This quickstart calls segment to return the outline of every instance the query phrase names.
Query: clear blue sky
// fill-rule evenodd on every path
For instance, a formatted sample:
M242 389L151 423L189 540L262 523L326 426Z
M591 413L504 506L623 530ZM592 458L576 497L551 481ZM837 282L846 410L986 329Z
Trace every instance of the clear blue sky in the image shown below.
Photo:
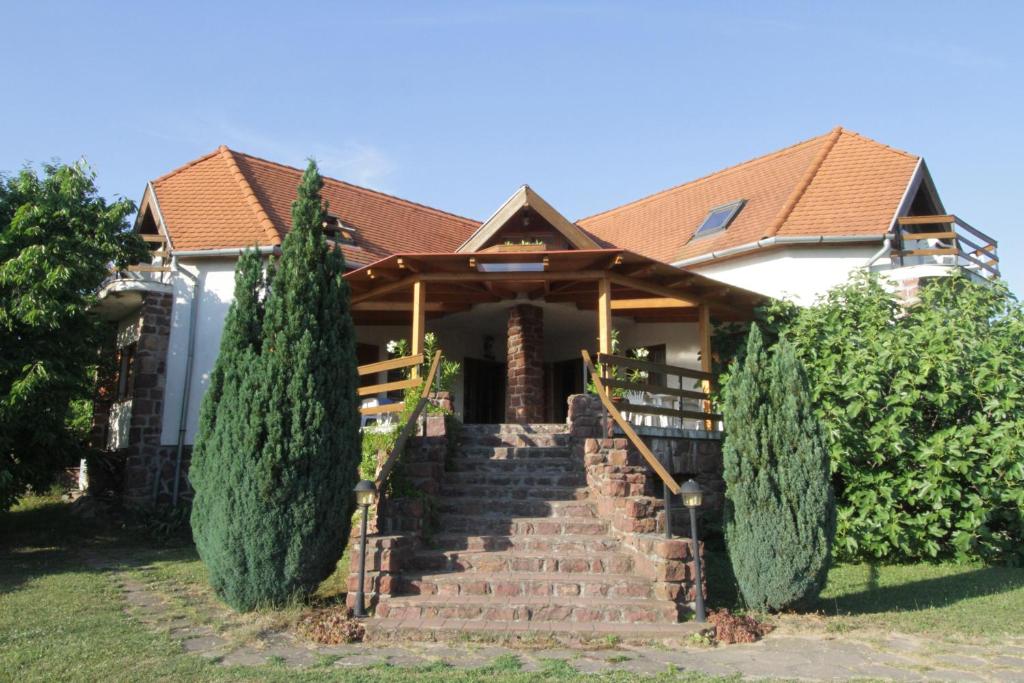
M579 218L823 132L839 124L926 158L947 208L998 239L1005 274L1016 292L1024 292L1021 192L1024 2L683 3L527 2L404 3L192 2L133 3L32 1L3 3L0 13L4 70L0 116L0 170L13 171L25 162L86 157L98 171L103 193L139 199L146 181L222 144L294 165L313 154L326 173L472 217L485 219L520 183L529 183L570 218Z

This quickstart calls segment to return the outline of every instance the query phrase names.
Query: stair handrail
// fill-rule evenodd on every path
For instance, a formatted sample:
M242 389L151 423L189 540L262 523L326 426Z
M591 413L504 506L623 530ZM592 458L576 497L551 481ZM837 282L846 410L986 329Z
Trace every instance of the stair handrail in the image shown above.
M406 442L412 435L422 412L429 401L442 352L439 348L434 354L427 376L422 383L422 391L414 409L400 432L395 444L378 473L375 482L378 492L382 491L382 486L396 463L398 458L403 450Z
M680 494L680 486L635 431L630 423L621 414L612 400L608 390L602 381L592 362L589 352L584 349L581 350L583 361L589 373L597 394L605 408L633 445L639 451L653 471L659 476L666 488L674 494Z

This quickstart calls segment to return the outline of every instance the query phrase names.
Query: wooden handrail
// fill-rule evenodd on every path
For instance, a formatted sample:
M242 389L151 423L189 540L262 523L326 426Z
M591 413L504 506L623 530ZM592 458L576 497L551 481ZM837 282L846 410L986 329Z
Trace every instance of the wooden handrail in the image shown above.
M422 353L416 355L401 357L359 366L358 371L359 376L371 374L418 365L424 363L424 357Z
M394 447L388 455L376 478L377 491L380 492L384 483L395 465L400 454L404 448L406 442L412 435L421 413L428 402L442 353L441 350L437 350L433 357L427 377L423 382L423 390L415 407L399 434Z
M674 494L680 494L680 486L635 432L629 422L625 420L612 401L604 385L595 369L588 350L581 350L583 360L597 391L598 396L609 414L645 459L650 467L657 473L666 487Z
M672 366L615 355L599 353L597 357L597 362L603 365L616 366L662 374L668 374L688 377L701 380L712 380L714 376L710 373L677 366Z
M934 215L930 216L906 216L898 218L897 222L901 227L900 236L902 242L911 242L930 239L943 240L952 240L952 246L943 248L901 249L893 252L901 257L910 256L935 256L948 255L968 262L989 273L995 277L999 277L997 249L997 241L991 237L971 226L956 215ZM931 232L917 233L907 230L904 226L931 225L948 223L953 230L945 232ZM978 259L982 254L987 262Z

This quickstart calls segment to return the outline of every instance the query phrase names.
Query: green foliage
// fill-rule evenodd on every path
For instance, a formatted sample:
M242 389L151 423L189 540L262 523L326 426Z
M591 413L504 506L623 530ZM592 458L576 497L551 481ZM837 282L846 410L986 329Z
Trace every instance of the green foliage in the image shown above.
M725 536L736 579L747 605L759 609L778 610L814 599L823 587L829 566L836 513L829 477L829 462L823 431L814 410L805 373L792 347L783 341L769 354L764 348L761 332L755 327L749 335L747 352L741 366L735 370L724 408L724 420L730 427L723 449L726 501L724 518Z
M814 402L826 427L839 506L837 545L838 557L901 560L942 557L996 559L1020 562L1024 557L1024 388L1024 311L1002 282L978 283L960 274L928 282L920 291L920 303L907 309L900 307L875 276L860 275L830 292L816 305L802 310L780 305L768 311L768 319L796 349L812 380Z
M96 292L114 263L119 267L145 257L145 247L138 237L129 233L129 217L135 210L133 202L123 199L109 203L97 194L94 173L83 161L72 165L44 164L41 176L28 167L12 177L0 177L0 511L8 508L28 485L42 491L61 467L80 457L81 405L73 410L72 402L91 398L93 370L105 328L90 310L96 300ZM68 420L78 420L71 428Z
M343 550L354 502L352 495L360 459L355 341L341 251L328 248L321 229L327 211L320 198L322 181L314 163L310 161L293 207L293 229L283 242L281 259L265 276L256 251L247 252L237 263L235 298L225 323L221 347L202 406L190 477L196 492L191 520L197 546L218 596L237 609L248 610L308 596L333 570Z

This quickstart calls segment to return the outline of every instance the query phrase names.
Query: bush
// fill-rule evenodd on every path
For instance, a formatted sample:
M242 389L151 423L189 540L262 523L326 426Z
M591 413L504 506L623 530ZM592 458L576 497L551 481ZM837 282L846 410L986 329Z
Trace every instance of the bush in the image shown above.
M1024 558L1024 468L1024 311L1003 282L978 283L962 275L939 278L922 286L919 304L904 309L875 276L860 275L828 293L816 306L798 310L776 305L768 320L780 330L781 338L794 345L812 380L814 403L827 429L838 507L837 553L840 559L918 560L945 557L1021 562Z
M789 343L779 343L771 354L765 352L761 332L756 327L751 330L745 358L733 375L724 406L724 420L728 430L723 448L726 499L724 523L727 546L738 585L748 607L777 610L805 602L816 597L825 583L835 527L835 506L829 481L829 462L824 436L811 402L811 396L802 367Z
M258 255L252 250L239 259L234 300L225 324L220 351L202 407L190 476L195 492L191 522L196 544L217 594L235 609L249 610L262 606L281 606L296 597L306 598L334 569L347 541L360 459L355 340L340 249L328 249L321 227L327 213L319 194L322 182L312 161L303 177L298 199L293 205L293 231L285 238L278 266L265 276Z

